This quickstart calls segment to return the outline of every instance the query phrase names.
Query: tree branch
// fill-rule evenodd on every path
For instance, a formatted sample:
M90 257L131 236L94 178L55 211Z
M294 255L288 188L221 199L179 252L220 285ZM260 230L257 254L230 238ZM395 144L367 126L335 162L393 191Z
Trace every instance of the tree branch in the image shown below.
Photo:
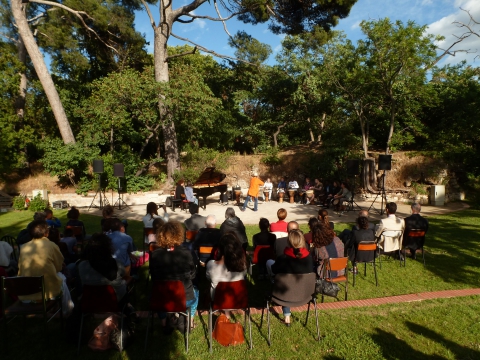
M147 13L150 20L150 23L153 29L156 27L155 22L149 7L145 0L141 0L141 2L143 5Z
M258 67L258 65L254 64L238 58L232 57L225 55L219 54L200 45L194 42L189 39L181 37L173 33L170 33L170 35L178 39L192 44L197 48L202 51L213 55L217 57L225 59L229 59L239 61L244 63L247 64Z
M172 11L173 19L173 21L175 21L181 16L186 15L193 11L199 7L204 3L208 1L209 0L195 0L191 2L191 3Z
M85 29L95 35L95 37L107 47L111 49L118 54L118 51L112 46L106 43L99 35L96 31L86 24L84 19L82 15L86 16L90 20L94 21L94 18L87 13L83 11L77 11L70 8L62 4L54 2L42 0L31 0L31 2L37 3L60 8L69 12L79 19Z
M227 28L225 20L223 20L219 10L218 7L217 2L218 1L214 0L214 5L216 12L218 16L221 20L224 28L224 30L229 37L233 42L233 39Z
M167 57L165 60L165 61L169 61L169 60L174 58L181 57L188 55L195 54L197 49L196 45L193 50L179 54L172 55Z

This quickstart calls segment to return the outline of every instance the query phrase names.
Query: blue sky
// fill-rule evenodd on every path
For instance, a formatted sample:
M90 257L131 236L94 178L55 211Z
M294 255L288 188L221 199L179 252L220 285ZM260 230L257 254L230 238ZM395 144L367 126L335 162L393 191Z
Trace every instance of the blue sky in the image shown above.
M388 17L392 20L413 21L420 25L428 25L428 32L435 34L443 35L446 39L438 46L446 47L455 41L455 35L460 36L464 31L452 22L458 21L468 24L469 16L459 8L469 10L474 19L480 22L480 0L358 0L351 10L349 17L340 21L335 29L344 31L349 39L355 41L363 37L358 24L363 20L370 20ZM228 36L224 30L222 23L196 19L193 24L184 24L176 23L173 28L173 32L181 37L186 38L218 53L234 57L234 50L228 46ZM280 49L283 36L273 35L265 24L250 26L232 19L226 22L228 31L233 35L240 30L245 31L260 41L268 44L272 47L273 53L267 63L275 64L275 55ZM458 53L454 56L447 57L443 62L454 63L465 60L476 66L480 66L480 38L472 36L462 42L456 48L471 51L471 53ZM153 52L153 33L146 11L136 12L136 29L144 34L150 43L149 52ZM204 4L194 12L198 15L216 16L212 1ZM171 37L169 46L182 45L185 43ZM151 7L152 13L157 23L159 18L157 7ZM183 0L174 0L174 7L178 7L189 2ZM473 29L480 33L480 25L473 24ZM219 6L222 16L228 16L227 12Z

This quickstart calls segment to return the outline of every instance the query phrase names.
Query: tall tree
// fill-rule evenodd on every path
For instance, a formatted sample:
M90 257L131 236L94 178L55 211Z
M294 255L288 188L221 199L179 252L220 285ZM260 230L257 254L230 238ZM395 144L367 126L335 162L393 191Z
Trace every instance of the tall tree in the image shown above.
M205 4L208 0L196 0L174 9L173 1L165 0L155 1L158 5L161 20L157 23L154 19L146 0L141 0L149 16L154 35L155 80L159 82L169 82L168 62L172 58L168 56L167 44L171 36L187 41L195 45L195 49L212 52L188 39L179 36L172 32L175 23L193 22L197 19L205 19L224 22L236 16L242 21L255 24L270 21L270 29L276 33L290 33L295 34L308 33L313 36L327 32L337 23L338 19L347 16L356 0L338 0L326 2L322 0L307 2L296 0L287 2L283 1L273 1L266 3L257 0L237 2L233 1L219 3L231 14L225 17L221 16L217 1L212 2L218 15L216 18L192 13ZM165 94L159 94L159 107L164 137L165 150L167 161L167 170L170 180L174 171L179 165L179 155L177 137L174 123L165 105Z

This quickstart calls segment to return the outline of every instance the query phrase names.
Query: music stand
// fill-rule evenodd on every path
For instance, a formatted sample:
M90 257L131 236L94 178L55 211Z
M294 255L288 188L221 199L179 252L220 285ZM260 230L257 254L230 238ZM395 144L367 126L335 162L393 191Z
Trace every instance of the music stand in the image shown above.
M102 187L102 177L101 173L97 173L98 177L98 185L97 190L91 204L90 205L88 209L89 210L93 207L100 208L98 209L102 210L104 206L109 205L109 203ZM94 203L97 196L98 195L99 197L99 206L98 206Z
M117 200L114 205L114 207L117 206L117 202L118 204L118 209L121 210L122 210L122 203L125 207L129 207L123 199L123 194L126 190L126 183L124 187L122 183L121 177L118 177L117 180L117 190L118 196Z
M381 190L376 196L368 210L369 212L372 208L377 211L378 211L374 206L374 204L380 194L381 196L381 209L379 213L381 215L385 214L384 213L385 206L384 206L384 201L385 199L385 204L386 206L387 202L387 201L385 189L385 170L383 170L382 179L382 186Z

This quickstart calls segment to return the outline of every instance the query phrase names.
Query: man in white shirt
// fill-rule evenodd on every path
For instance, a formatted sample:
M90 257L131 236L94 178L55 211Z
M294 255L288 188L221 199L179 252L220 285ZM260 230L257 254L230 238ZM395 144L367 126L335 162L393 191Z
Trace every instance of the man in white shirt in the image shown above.
M401 243L399 245L401 248L401 244L404 230L405 230L405 224L404 219L400 218L395 215L397 209L397 205L392 202L386 204L386 208L387 218L381 219L375 234L376 238L382 236L379 242L380 247L383 247L384 238L382 235L383 232L388 231L402 231L402 236L397 240Z

